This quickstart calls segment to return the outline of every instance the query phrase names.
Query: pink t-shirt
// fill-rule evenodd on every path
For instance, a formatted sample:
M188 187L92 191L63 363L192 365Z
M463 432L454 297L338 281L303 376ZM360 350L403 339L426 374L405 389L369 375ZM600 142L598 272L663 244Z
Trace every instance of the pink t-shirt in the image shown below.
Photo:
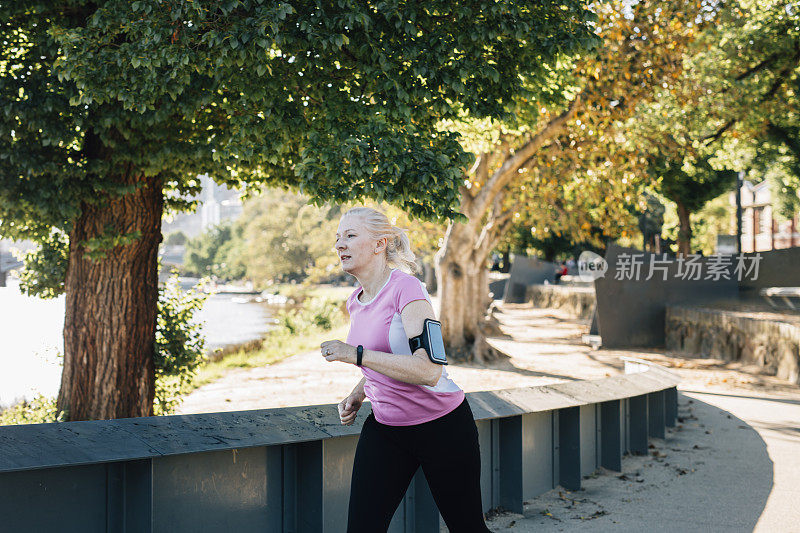
M357 299L362 290L359 286L347 300L347 308L350 315L350 330L346 342L352 346L363 345L365 349L389 353L411 355L411 351L400 314L405 306L412 301L425 299L431 301L423 284L416 277L393 268L386 283L370 302L363 303ZM362 371L366 379L364 390L372 405L372 410L377 421L384 424L398 426L418 424L439 418L455 409L464 400L464 392L448 376L444 366L439 382L434 387L403 382L362 366Z

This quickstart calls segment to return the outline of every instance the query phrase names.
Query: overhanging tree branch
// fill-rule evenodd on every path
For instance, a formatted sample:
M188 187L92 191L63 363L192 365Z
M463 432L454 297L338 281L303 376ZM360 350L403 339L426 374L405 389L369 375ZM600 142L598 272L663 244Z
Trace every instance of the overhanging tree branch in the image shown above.
M513 153L492 175L476 197L473 207L473 213L479 216L486 211L500 190L507 186L515 176L517 172L542 146L545 142L559 133L570 119L575 115L581 102L581 94L578 94L572 101L566 110L551 120L525 143L521 148Z
M788 65L787 65L776 74L776 79L770 87L768 91L759 99L759 103L764 103L770 100L776 94L778 90L788 79L790 75L798 65L800 58L800 47L797 47ZM719 139L723 133L735 125L743 117L736 117L729 120L714 133L702 138L701 141L707 141L705 145L709 145Z

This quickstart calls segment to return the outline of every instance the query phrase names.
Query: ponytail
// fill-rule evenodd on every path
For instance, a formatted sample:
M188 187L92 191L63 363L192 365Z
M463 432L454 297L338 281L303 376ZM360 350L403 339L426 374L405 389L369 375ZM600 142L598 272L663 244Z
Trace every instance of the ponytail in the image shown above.
M354 207L344 214L358 216L363 220L368 231L373 238L377 239L386 238L387 244L385 252L387 263L391 268L398 268L412 274L419 270L415 255L411 248L410 240L405 229L393 225L385 214L375 209L367 207Z

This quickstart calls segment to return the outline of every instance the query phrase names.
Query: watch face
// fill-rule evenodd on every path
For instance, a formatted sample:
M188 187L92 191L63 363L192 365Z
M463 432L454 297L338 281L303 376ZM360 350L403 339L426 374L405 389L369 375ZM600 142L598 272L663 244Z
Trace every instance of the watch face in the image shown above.
M440 323L432 321L427 322L429 346L430 346L430 355L432 359L438 362L446 362L446 357L442 334Z

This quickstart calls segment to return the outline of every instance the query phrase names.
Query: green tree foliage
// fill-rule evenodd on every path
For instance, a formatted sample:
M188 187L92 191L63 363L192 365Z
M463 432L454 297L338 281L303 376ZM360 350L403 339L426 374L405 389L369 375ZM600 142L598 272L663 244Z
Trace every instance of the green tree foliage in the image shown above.
M341 206L322 205L318 207L308 204L308 198L302 195L278 191L261 196L247 203L241 219L242 252L241 259L246 268L248 278L262 286L271 280L277 281L300 280L306 279L312 270L318 273L333 272L338 266L338 256L332 251L339 218L346 209Z
M213 227L187 242L184 258L184 267L187 272L202 277L210 275L226 279L241 279L245 274L245 266L241 263L240 253L237 247L241 245L241 230L239 226L229 221Z
M298 281L321 282L348 277L341 270L339 259L333 247L340 217L356 203L312 205L306 195L275 190L263 193L246 201L242 215L233 225L217 228L191 241L187 247L186 268L191 272L220 274L217 266L227 262L229 272L231 264L236 266L238 272L261 288L275 282ZM412 248L420 261L431 261L443 232L443 225L418 219L413 220L399 208L385 204L371 204L374 208L384 211L393 223L408 230Z
M678 236L678 253L691 254L692 229L691 222L691 214L697 212L710 200L718 196L735 184L736 172L729 170L717 170L712 167L708 158L691 159L687 157L683 159L675 159L659 154L652 154L649 159L650 163L648 171L665 197L675 202L680 223L680 230Z
M0 7L4 45L0 63L3 171L0 193L5 201L23 197L26 202L2 202L3 233L29 235L68 225L81 211L81 203L95 198L97 190L123 194L133 188L108 179L127 165L144 174L160 176L169 187L194 193L199 185L189 177L206 170L217 179L240 186L254 183L300 186L310 196L343 202L357 195L396 201L418 216L453 215L461 168L470 162L453 133L438 131L435 122L462 107L479 116L504 114L506 105L525 83L545 82L549 60L590 38L585 3L577 1L538 5L510 2L430 2L417 6L394 2L347 1L295 7L288 3L128 0L100 2L9 2Z
M558 259L565 259L570 256L577 258L583 251L590 250L603 255L605 240L610 240L610 237L604 236L600 227L594 228L595 234L599 237L588 241L575 241L569 233L558 235L548 230L545 234L538 228L531 226L522 218L513 224L498 246L497 251L503 252L508 251L524 255L540 257L547 261L554 261ZM603 243L603 247L596 245L598 241ZM537 237L537 233L542 235Z
M20 272L20 290L27 295L47 299L54 298L64 293L64 282L68 263L69 249L68 236L58 230L53 230L50 234L41 238L37 248L26 253L23 259L24 267Z
M627 146L629 123L639 103L655 98L655 87L668 85L681 71L683 52L696 35L698 23L705 23L703 3L692 0L649 1L631 2L621 0L594 4L596 19L594 26L599 45L584 53L564 57L552 70L548 83L515 100L515 118L508 120L465 120L464 142L476 155L476 162L465 176L461 209L471 220L465 225L449 226L443 252L438 255L440 272L463 281L443 283L442 307L445 317L444 339L457 355L480 360L497 356L484 341L480 327L488 305L487 284L482 273L488 255L513 224L520 222L537 229L536 239L546 242L551 234L575 242L590 241L601 246L603 235L621 236L636 223L630 209L636 202L633 179L644 172L640 155Z
M298 188L316 200L344 201L359 197L393 201L417 217L455 216L463 174L472 157L461 148L457 134L439 129L440 120L466 113L478 116L505 116L514 97L547 82L556 59L584 47L592 39L587 2L579 0L551 3L439 0L417 4L347 0L303 5L261 1L122 0L0 3L0 235L44 240L55 227L71 235L66 284L65 374L58 400L73 419L149 415L153 392L152 343L147 340L155 334L157 224L164 209L188 204L187 197L199 190L198 174L209 174L220 182L243 189L274 186ZM100 332L121 321L130 326L109 343L97 344ZM74 328L92 316L96 328ZM92 381L94 373L109 376L107 384ZM124 372L122 361L142 372Z
M797 96L800 85L800 8L795 1L784 0L739 0L725 3L718 23L706 34L689 63L701 84L688 85L682 96L689 96L689 105L698 106L689 113L701 141L721 147L731 162L742 168L751 167L759 174L771 174L786 215L800 204L800 144L797 139L800 128L800 109Z
M707 256L717 252L717 235L730 235L736 233L735 220L735 206L731 205L730 199L731 191L727 191L719 196L709 201L698 211L691 215L692 238L691 243L691 250L695 253L699 252ZM677 242L680 229L680 222L676 208L672 202L668 202L665 218L663 235L668 239Z
M176 231L166 235L164 241L164 245L171 246L177 246L186 245L188 241L188 237L181 231Z
M713 5L713 23L703 28L684 56L682 74L657 94L657 98L639 113L638 142L651 145L652 150L673 159L709 160L714 167L747 171L752 181L770 180L777 195L777 207L787 217L800 208L800 146L797 142L800 124L797 92L800 88L800 15L796 3L783 0L737 0Z
M572 118L554 141L547 144L525 168L521 194L532 208L524 213L530 224L544 234L567 235L574 241L589 241L603 247L607 239L627 238L638 229L636 214L647 209L645 191L651 180L647 173L647 138L662 128L661 117L649 107L670 94L685 68L684 58L697 38L714 20L715 8L694 0L638 1L609 1L598 5L597 33L604 40L596 53L584 55L575 62L574 77L581 90L579 103Z

